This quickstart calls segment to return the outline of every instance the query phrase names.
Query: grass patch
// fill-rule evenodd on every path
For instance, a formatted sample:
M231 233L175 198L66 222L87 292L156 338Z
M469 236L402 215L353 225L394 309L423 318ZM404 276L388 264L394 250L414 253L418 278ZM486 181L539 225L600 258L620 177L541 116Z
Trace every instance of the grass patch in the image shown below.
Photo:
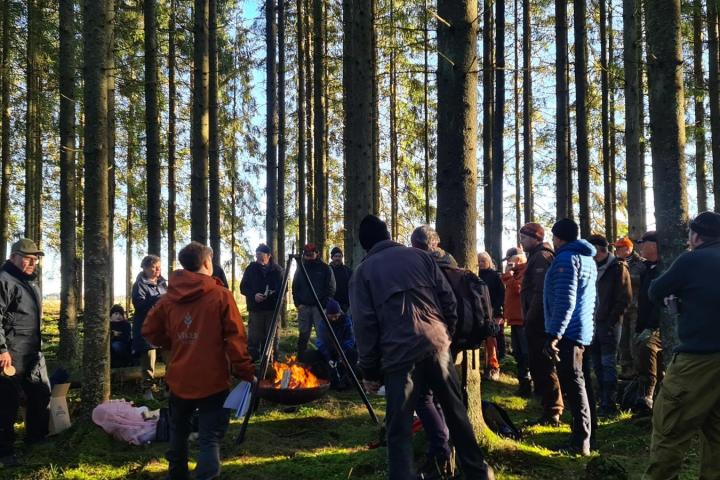
M233 420L223 444L223 479L263 480L358 479L372 480L385 478L385 448L369 449L368 444L378 439L378 429L371 421L355 390L338 393L333 391L325 398L291 412L273 404L263 404L249 426L245 443L239 446L234 441L240 429L239 421ZM629 472L629 478L639 478L647 463L651 427L649 419L637 420L625 414L601 422L598 434L599 452L589 459L568 456L553 450L568 441L569 429L567 425L556 428L537 426L525 428L522 442L505 439L490 434L483 440L491 463L500 479L583 479L587 462L599 455L617 460ZM77 422L69 431L26 450L19 444L25 463L23 467L0 473L1 478L11 480L88 479L161 479L167 474L167 463L163 457L168 444L155 444L137 447L114 441L99 428L89 423ZM503 406L518 426L540 416L541 410L537 402L516 396L517 381L514 377L515 363L509 356L503 363L499 382L483 382L483 397ZM46 352L51 360L57 348L58 334L58 307L47 305L42 333ZM139 385L135 382L113 385L113 397L132 399L141 405ZM698 446L696 441L683 467L682 479L698 478ZM291 317L289 328L282 333L281 346L282 351L294 351L298 328ZM382 397L370 397L373 406L380 417L384 415L385 403ZM424 435L415 436L414 447L419 459L424 449ZM79 406L79 390L71 390L69 401L72 412ZM191 443L191 459L197 452L196 445ZM569 423L570 417L567 412L562 418ZM152 403L155 409L161 403Z

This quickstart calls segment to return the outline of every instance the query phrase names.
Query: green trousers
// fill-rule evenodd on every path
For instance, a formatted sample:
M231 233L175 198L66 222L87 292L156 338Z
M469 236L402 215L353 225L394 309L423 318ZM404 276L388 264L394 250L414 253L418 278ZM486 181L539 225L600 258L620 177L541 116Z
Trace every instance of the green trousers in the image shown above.
M680 353L675 356L667 370L662 386L653 406L653 428L650 455L650 463L642 479L655 480L669 480L678 479L685 455L695 434L700 433L701 451L701 464L698 478L702 480L713 480L720 479L720 387L720 353L706 354L694 354Z

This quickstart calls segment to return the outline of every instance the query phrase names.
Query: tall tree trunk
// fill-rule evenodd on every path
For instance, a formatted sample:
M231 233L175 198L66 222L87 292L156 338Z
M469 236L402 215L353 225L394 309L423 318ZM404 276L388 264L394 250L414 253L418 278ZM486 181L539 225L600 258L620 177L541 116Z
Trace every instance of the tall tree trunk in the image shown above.
M194 59L192 109L191 140L192 159L191 172L191 239L206 244L208 239L208 198L209 154L209 14L209 0L194 0Z
M305 38L305 57L304 62L306 74L306 86L305 90L306 102L306 126L307 130L306 139L306 152L307 160L306 177L307 181L306 186L307 201L306 206L308 234L307 232L308 241L315 241L315 203L314 170L314 138L313 101L314 97L313 80L314 77L312 63L312 13L311 0L305 0L305 17L306 21Z
M273 253L277 254L277 150L278 138L277 134L278 122L277 99L277 71L276 56L277 28L275 7L275 0L267 0L265 5L266 13L266 179L266 242L270 247Z
M708 10L707 14L708 18L709 84L710 121L711 129L711 145L713 168L713 186L715 211L720 213L720 57L720 43L718 2L714 1L708 1Z
M474 69L477 53L477 2L464 0L438 0L438 15L452 25L438 24L437 40L438 52L438 92L437 229L445 248L454 255L460 265L474 271L477 267L476 246L476 212L477 166L476 152L477 134L477 75ZM469 398L473 399L469 405L468 414L477 434L482 434L484 424L480 404L480 383L479 370L469 370Z
M686 249L688 210L686 186L686 170L684 153L685 131L680 0L647 0L646 16L647 26L647 46L651 144L653 168L653 188L655 200L656 221L659 241L660 268L666 268ZM664 351L672 351L677 344L676 319L664 313L660 325Z
M590 200L589 149L588 143L587 78L587 51L586 6L587 0L575 0L574 9L575 57L576 109L576 121L577 125L576 138L578 174L579 218L580 233L582 237L587 237L591 232Z
M429 34L429 19L428 0L424 0L424 8L423 12L424 16L423 43L424 66L423 71L424 80L423 83L423 113L424 117L423 140L424 164L424 186L425 208L425 223L430 224L430 157L429 134Z
M313 0L313 41L314 49L313 53L314 121L314 183L315 193L314 197L315 205L314 219L315 225L315 241L319 254L324 258L327 233L327 194L324 176L327 145L325 131L326 127L325 108L326 99L324 94L326 78L324 74L325 70L325 30L324 17L325 13L323 0Z
M176 133L176 83L175 79L176 57L175 31L176 27L176 0L171 0L170 7L168 29L168 140L168 194L167 229L168 275L175 270L176 252L176 143L175 137Z
M220 138L218 112L218 79L217 0L209 0L209 106L209 225L210 245L213 250L213 260L216 264L221 265L220 210L220 165L219 142Z
M609 112L609 73L607 27L607 7L606 0L599 0L600 41L601 93L601 124L602 146L602 157L604 200L603 204L604 210L605 236L612 241L613 237L612 225L614 215L611 188L611 167Z
M395 61L396 49L394 17L394 1L390 0L390 12L389 16L390 28L390 35L389 82L389 95L390 117L389 121L390 139L390 175L391 231L391 237L394 239L398 237L398 184L397 180L398 174L398 150L397 127L397 94L396 63Z
M643 212L644 208L643 202L644 164L641 142L642 128L642 115L641 111L642 96L640 70L641 56L641 13L639 0L623 0L623 41L624 47L623 60L625 79L624 95L625 99L625 138L628 216L628 233L629 237L636 240L640 238L644 232Z
M568 167L570 154L568 146L569 130L569 99L568 76L568 33L567 0L556 0L555 5L555 23L556 41L555 49L556 59L556 159L556 219L571 217L571 213L568 207L572 203L571 194L568 186L571 181L571 172ZM526 35L529 33L526 26Z
M236 291L236 280L237 276L236 272L237 258L236 249L237 201L237 157L238 153L237 140L237 123L238 119L237 102L237 80L234 80L232 90L232 133L230 170L231 188L231 216L230 220L231 226L230 252L231 258L231 276L230 285L231 291L234 295ZM233 65L237 70L238 62L238 41L236 40L233 53ZM302 22L298 17L298 23Z
M144 60L145 76L144 82L145 98L146 165L147 225L147 245L149 254L160 255L161 249L161 227L160 198L161 182L160 147L158 93L158 52L156 6L156 0L143 0L144 28L144 40L145 56Z
M125 277L126 295L126 311L129 312L132 305L131 298L132 285L134 281L133 262L133 251L134 231L133 226L134 220L133 216L134 206L134 171L136 150L136 134L134 126L135 108L131 97L128 109L128 114L129 120L126 126L126 130L128 141L126 159L126 229L125 233L126 243L126 273Z
M41 32L42 15L41 9L36 0L27 0L27 32L26 105L25 136L25 229L24 236L31 239L40 245L41 237L40 218L42 181L38 182L37 172L42 170L42 153L39 148L39 93L41 76L38 72L39 55L37 42Z
M493 108L494 94L493 88L494 84L493 77L493 19L492 0L485 0L483 14L483 108L482 144L483 150L483 188L484 224L484 243L486 251L493 251L493 237L492 226L493 214L493 197L492 192L493 184L493 144L492 140L494 112Z
M520 69L519 62L519 48L518 44L519 38L519 9L518 0L514 0L513 17L514 22L513 35L513 64L514 68L513 75L514 126L515 156L515 201L514 201L516 225L516 235L522 227L522 222L523 214L521 205L522 181L523 176L521 171L520 148L520 106L519 73Z
M87 416L95 406L109 398L110 390L109 360L108 284L111 280L108 265L109 250L108 227L108 203L104 201L89 201L85 206L84 239L85 287L84 334L82 400L83 410ZM108 199L107 101L108 91L107 50L112 49L111 38L111 20L108 3L103 1L85 0L83 4L83 32L85 128L84 133L85 186L84 197L88 199Z
M114 262L114 224L116 197L116 161L115 157L116 141L116 103L115 99L116 87L115 77L116 77L114 42L116 14L115 9L115 0L106 0L108 4L108 13L110 20L108 45L110 45L107 51L108 87L108 104L107 111L108 125L107 129L108 169L108 249L109 254L108 265L110 282L108 284L108 295L110 306L114 303Z
M9 220L10 216L9 197L9 188L11 168L10 147L10 61L9 51L10 47L10 13L9 2L2 2L2 77L0 81L1 107L1 137L0 141L1 147L1 171L0 200L0 258L7 259L7 244L9 237Z
M286 0L280 0L278 7L278 135L278 187L277 192L278 216L277 231L278 229L277 256L281 265L285 257L285 223L286 219L285 196L286 168L286 110L285 101L286 79L286 46L285 42L286 20ZM287 315L286 304L283 302L281 319L283 328L287 328Z
M492 188L492 219L491 223L492 247L490 253L497 265L501 264L502 253L503 209L504 160L504 148L505 106L505 0L496 0L496 16L495 20L496 30L495 46L496 50L496 62L495 75L496 79L495 90L495 106L493 126L494 133L493 137Z
M305 40L304 42L306 23L306 14L303 0L297 0L296 4L297 14L297 40L298 98L297 96L298 138L297 177L297 201L299 228L299 243L301 247L307 243L306 190L305 165L306 167L306 111L305 76L306 66L304 61L305 55ZM285 260L281 258L279 261L281 263Z
M60 246L61 268L60 317L59 323L60 339L57 358L65 365L74 365L77 359L79 342L75 293L74 285L76 280L75 264L76 250L76 193L75 138L75 103L76 99L75 80L75 13L73 0L60 0L59 7L59 82L60 101L59 120L60 146ZM5 7L3 21L7 18L7 7Z
M534 186L533 173L534 169L532 117L534 113L532 89L532 36L530 8L530 0L523 0L523 34L522 38L523 60L523 84L522 88L523 96L523 186L524 212L524 222L534 222Z
M345 118L344 132L345 174L344 234L345 258L351 267L359 265L365 255L359 240L358 228L361 220L373 211L374 190L373 123L374 114L373 87L375 80L373 72L373 5L376 0L343 0L344 33L347 37L343 44L343 71L349 74L343 76L343 90L346 108L344 112Z
M705 83L703 69L703 45L702 41L703 25L703 11L702 0L694 0L693 9L693 45L694 77L695 125L694 123L695 157L696 183L698 211L702 212L707 210L707 183L705 161L706 152L705 131L705 115L704 96Z
M616 159L617 152L616 131L616 99L615 95L617 90L616 79L615 44L615 35L613 15L614 13L613 0L609 0L608 19L608 51L609 73L609 110L610 114L609 118L610 148L610 195L612 218L612 238L614 239L618 236L617 221L617 182Z
M372 213L379 216L380 210L380 139L380 128L379 124L380 120L379 105L378 53L376 24L377 18L377 0L371 0L371 18L372 26L371 33L372 37L371 41L372 59L372 100L373 104L372 115L372 154L373 162L372 166L373 184L373 201Z

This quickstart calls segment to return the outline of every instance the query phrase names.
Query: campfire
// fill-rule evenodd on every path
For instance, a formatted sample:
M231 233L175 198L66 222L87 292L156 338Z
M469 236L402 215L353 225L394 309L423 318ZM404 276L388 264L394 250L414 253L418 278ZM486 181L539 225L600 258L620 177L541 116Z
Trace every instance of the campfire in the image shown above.
M261 381L259 387L259 393L262 398L277 403L288 405L298 405L318 399L326 393L329 387L329 382L318 378L308 369L298 362L296 357L292 356L285 362L273 362L273 367L271 371L272 376Z

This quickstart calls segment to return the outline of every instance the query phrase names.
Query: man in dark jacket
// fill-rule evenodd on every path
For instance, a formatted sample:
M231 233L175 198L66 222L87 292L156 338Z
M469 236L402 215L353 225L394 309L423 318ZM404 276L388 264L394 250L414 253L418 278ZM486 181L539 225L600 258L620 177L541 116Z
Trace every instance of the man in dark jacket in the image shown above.
M536 395L540 395L543 412L537 423L556 425L560 424L560 416L563 411L563 402L560 385L555 366L542 352L546 338L544 325L543 296L545 275L555 256L549 244L543 243L544 237L544 228L536 223L528 223L520 229L520 242L528 256L528 260L525 274L521 288L521 302L523 315L528 343L528 353L530 370L534 385Z
M447 281L431 256L416 248L409 248L391 241L385 223L369 214L362 221L359 228L360 244L369 253L354 273L350 287L352 313L359 355L359 366L362 371L365 387L372 392L376 391L384 380L387 401L386 420L390 480L405 480L414 478L411 433L412 418L418 395L428 385L440 402L466 478L479 479L494 478L491 468L486 464L464 407L457 374L449 351L452 333L457 319L455 298Z
M623 318L618 355L618 360L621 370L618 378L625 380L630 380L635 377L634 360L634 339L638 313L638 297L641 277L646 268L644 262L644 260L636 250L633 241L628 237L622 237L612 244L615 248L615 254L617 258L624 260L627 264L631 280L632 290L632 300Z
M545 276L544 297L545 331L547 335L544 351L547 356L557 362L558 376L572 414L571 435L568 451L584 456L590 456L591 437L596 423L593 419L594 405L588 361L583 359L585 348L592 343L593 327L593 314L596 302L596 285L597 269L592 258L596 252L595 248L585 240L578 240L578 225L570 219L564 219L555 223L552 229L556 258Z
M593 365L599 386L600 407L598 414L602 416L608 416L617 413L617 403L616 399L617 385L617 355L624 315L632 299L632 289L629 271L626 263L616 257L608 251L608 241L601 235L591 235L587 241L596 248L595 260L597 268L597 300L594 317L594 333L591 351Z
M653 280L657 278L659 273L657 265L658 259L657 236L655 231L648 231L638 241L644 259L645 270L641 276L638 294L638 316L635 331L635 368L637 375L639 398L634 409L635 413L648 415L652 412L654 393L663 370L662 365L662 343L660 333L660 326L661 306L650 301L649 294L649 287Z
M314 325L317 332L317 326L322 320L322 313L317 306L313 293L301 269L299 267L295 273L292 286L294 303L297 309L297 316L299 331L297 350L298 358L302 360ZM328 300L334 296L336 288L335 278L332 269L320 259L315 244L309 243L304 246L302 260L316 294L319 299L321 305L326 305Z
M720 471L720 353L720 326L717 321L720 310L720 282L716 281L720 266L720 214L713 212L703 212L690 222L689 241L690 251L682 253L665 272L650 284L649 299L660 305L678 303L679 317L677 329L679 343L676 348L653 408L653 428L650 452L650 463L643 478L655 480L678 478L686 452L696 434L700 433L701 453L699 479L717 478Z
M331 333L324 321L320 321L317 325L317 331L316 346L328 368L332 388L341 390L350 385L350 379L346 364L344 365L331 337ZM335 299L330 299L326 306L325 312L334 333L351 367L355 370L358 356L357 352L351 317L341 310L340 304Z
M240 285L241 294L245 296L249 315L248 326L248 351L256 362L262 353L267 336L271 327L273 313L282 284L283 268L273 261L270 248L264 244L260 244L255 251L256 261L250 263L243 275ZM278 339L276 334L274 344L275 358L278 354Z
M343 263L343 251L338 247L334 247L331 251L331 261L330 266L332 269L336 284L336 289L334 297L340 305L343 312L349 313L349 291L348 293L349 282L352 275L352 269Z
M26 412L25 417L26 443L41 441L48 434L50 388L44 358L41 352L41 328L42 306L40 293L35 283L38 261L43 254L32 240L24 238L12 244L11 255L0 270L0 372L7 372L0 375L0 463L6 467L20 464L14 454L14 428L21 397L25 397Z

